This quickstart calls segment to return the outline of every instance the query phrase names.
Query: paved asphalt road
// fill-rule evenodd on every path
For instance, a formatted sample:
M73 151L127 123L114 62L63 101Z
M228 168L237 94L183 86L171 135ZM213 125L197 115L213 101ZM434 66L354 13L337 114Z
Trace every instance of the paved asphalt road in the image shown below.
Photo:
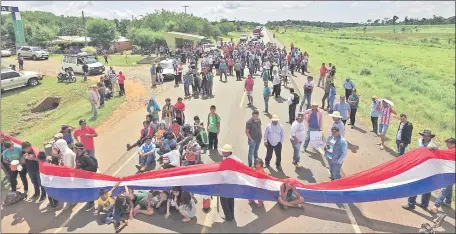
M430 214L418 209L413 212L402 210L399 206L405 203L406 199L359 204L306 204L304 210L293 209L283 210L275 203L266 201L264 209L248 205L247 200L235 199L235 212L236 222L224 222L222 209L217 213L215 197L212 201L213 210L207 214L202 211L200 196L198 206L197 218L189 223L182 224L180 215L174 212L168 220L158 214L151 217L140 216L130 222L123 232L160 233L177 232L181 233L206 232L226 233L231 232L241 233L254 232L281 233L288 232L303 233L310 232L314 233L393 232L416 232L421 224L433 220ZM252 109L247 106L247 100L243 91L243 82L235 81L235 77L229 77L227 83L219 82L216 76L214 87L215 98L209 99L191 99L185 101L187 120L193 121L193 116L198 115L205 123L210 105L216 105L218 113L222 118L219 146L229 142L234 148L234 153L246 164L248 148L245 132L245 122L251 117ZM133 150L125 153L125 143L134 141L139 133L146 110L129 114L115 125L109 135L100 136L97 140L97 154L106 165L110 162L116 162L111 166L101 168L104 173L119 176L126 176L136 173L137 156ZM269 113L279 115L286 134L282 155L283 172L278 172L273 167L270 171L272 176L283 178L290 177L297 178L305 183L316 183L329 181L329 173L325 162L319 153L301 153L302 169L296 169L292 164L292 149L288 139L290 127L286 122L288 118L288 107L285 100L270 99ZM384 151L380 151L369 145L375 145L376 139L362 130L347 130L346 136L351 144L351 149L343 168L345 174L350 175L395 158ZM29 229L46 232L79 232L84 233L113 232L113 225L100 225L91 213L78 210L79 206L73 209L73 213L53 215L46 225L34 224L41 227ZM263 128L270 122L270 117L264 113L264 103L262 97L263 84L260 77L256 76L254 90L254 106L259 110ZM170 97L173 101L184 95L182 86L155 97L162 106L166 97ZM454 215L451 216L440 230L448 232L454 231ZM204 154L202 159L207 163L221 161L221 156ZM299 75L293 81L303 93L301 85L305 80L305 76ZM321 99L322 89L316 88L313 98ZM260 157L264 159L266 148L261 146L259 152ZM282 88L282 97L286 98L290 95L287 89ZM323 130L328 128L330 121L326 115ZM275 41L270 34L266 34L265 41ZM370 129L360 124L359 128ZM274 155L271 165L275 164Z

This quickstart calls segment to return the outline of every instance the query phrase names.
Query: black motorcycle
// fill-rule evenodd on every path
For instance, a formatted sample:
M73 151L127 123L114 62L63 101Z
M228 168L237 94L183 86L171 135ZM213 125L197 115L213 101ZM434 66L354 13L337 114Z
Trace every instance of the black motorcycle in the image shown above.
M58 79L58 82L72 82L72 83L76 82L76 76L75 76L72 68L66 68L65 71L63 71L59 72L57 79Z

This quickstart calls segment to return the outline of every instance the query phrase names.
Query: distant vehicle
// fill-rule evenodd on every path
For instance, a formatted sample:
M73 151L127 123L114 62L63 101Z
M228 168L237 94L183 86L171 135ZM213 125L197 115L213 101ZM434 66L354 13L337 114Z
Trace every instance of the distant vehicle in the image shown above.
M248 36L246 34L242 34L240 37L240 41L247 41L248 40Z
M1 50L1 57L8 57L12 55L12 52L9 50Z
M253 34L260 34L260 32L261 32L263 27L262 26L258 26L254 29Z
M256 35L252 35L250 39L250 41L254 42L252 41L256 41L260 38Z
M265 37L264 36L263 32L260 32L259 36L261 37Z
M33 87L38 85L39 84L39 80L43 80L43 76L36 72L20 72L10 69L2 69L1 72L1 91L8 90L25 86L28 86Z
M82 65L87 64L89 71L89 75L96 74L102 74L105 70L105 69L104 65L99 62L98 61L95 57L96 56L90 56L80 53L82 54L74 55L64 55L62 61L62 70L67 72L68 68L70 68L76 73L83 74Z
M175 74L174 67L175 63L176 65L176 60L168 58L169 59L167 59L160 61L160 65L163 69L163 70L162 74L164 79L174 79Z
M214 50L218 50L217 49L216 45L212 44L204 44L203 47L203 51L205 52L209 52Z
M39 47L27 46L22 46L17 49L17 54L19 54L20 53L22 57L27 58L31 58L34 60L41 59L45 59L46 61L49 57L49 53L45 50Z

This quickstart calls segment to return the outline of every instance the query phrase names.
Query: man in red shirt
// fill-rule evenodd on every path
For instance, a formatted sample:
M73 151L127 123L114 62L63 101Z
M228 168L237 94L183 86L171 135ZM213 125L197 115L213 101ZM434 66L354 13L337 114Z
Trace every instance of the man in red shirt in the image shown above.
M126 78L125 77L121 71L119 71L119 74L117 76L119 87L120 88L119 95L121 96L125 95L125 93L124 82Z
M185 109L185 104L183 103L183 99L180 97L179 97L176 104L174 105L175 117L179 125L183 125L185 121L185 117L184 113Z
M324 90L325 81L325 77L328 70L325 65L325 63L322 63L322 65L320 69L320 77L318 83L318 85L316 86L321 87L320 84L321 81L323 81L322 86Z
M245 81L245 90L247 94L248 100L249 101L248 106L253 105L253 93L254 79L253 81L252 76L248 75L248 77Z
M98 135L94 128L87 126L86 121L82 118L79 122L80 128L74 131L74 137L78 143L82 143L84 146L84 148L90 156L95 158L95 154L94 137L97 137Z

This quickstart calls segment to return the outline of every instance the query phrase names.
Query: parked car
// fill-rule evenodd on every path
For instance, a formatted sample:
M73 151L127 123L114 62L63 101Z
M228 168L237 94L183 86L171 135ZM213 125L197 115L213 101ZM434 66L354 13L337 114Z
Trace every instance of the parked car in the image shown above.
M209 52L213 50L217 50L217 47L213 44L204 44L203 47L203 51L205 52Z
M27 58L31 58L34 60L41 59L45 59L46 61L49 57L49 53L45 50L39 47L27 46L22 46L17 49L17 54L19 54L20 53L22 57Z
M12 52L9 50L1 50L1 57L8 57L12 55Z
M33 87L38 85L39 84L39 80L43 80L43 76L36 72L20 72L10 69L2 69L1 72L1 91L8 90L20 87L27 86Z
M240 37L240 41L247 41L248 40L248 36L246 34L242 34Z
M80 53L82 54L73 55L69 54L63 56L62 61L62 70L67 71L68 67L69 68L73 69L74 73L77 73L82 74L83 72L82 67L85 63L86 64L88 65L89 73L90 75L95 74L99 74L104 73L105 69L104 65L97 60L95 56L90 56L84 53Z
M169 58L161 61L160 60L160 65L163 69L163 73L162 74L164 79L174 79L174 73L175 75L174 66L176 64L176 60Z

